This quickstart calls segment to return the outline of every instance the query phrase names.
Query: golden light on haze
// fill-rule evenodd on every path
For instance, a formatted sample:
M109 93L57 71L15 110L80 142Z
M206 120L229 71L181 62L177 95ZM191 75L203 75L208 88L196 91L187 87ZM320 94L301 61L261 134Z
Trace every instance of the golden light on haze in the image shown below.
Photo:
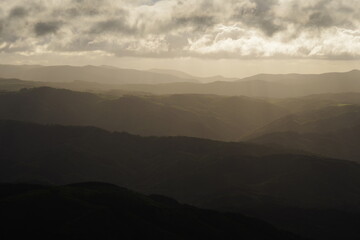
M0 58L0 64L30 64L53 65L72 65L76 66L91 65L107 65L122 68L126 68L143 70L156 69L170 69L182 71L193 75L205 77L219 75L226 77L230 77L241 78L261 73L281 74L292 73L296 73L313 74L329 72L344 72L360 68L360 60L329 60L307 59L246 59L241 60L237 59L219 59L183 58L149 58L127 57L121 57L121 58L100 53L84 54L54 54L48 53L48 54L29 56L6 54L1 54L5 57Z

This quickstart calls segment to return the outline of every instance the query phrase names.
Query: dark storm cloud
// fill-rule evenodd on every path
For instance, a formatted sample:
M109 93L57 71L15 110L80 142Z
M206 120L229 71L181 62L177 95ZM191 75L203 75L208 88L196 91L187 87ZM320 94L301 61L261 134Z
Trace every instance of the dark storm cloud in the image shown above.
M185 16L179 17L174 17L173 20L173 25L176 27L190 26L196 30L203 30L207 28L216 24L215 18L212 16L208 16L194 15L196 16L192 16L186 17Z
M0 40L2 38L3 26L3 21L4 20L0 19Z
M137 30L133 28L128 25L125 18L119 18L117 19L110 19L102 21L96 23L91 27L90 32L92 34L112 33L134 34L135 34Z
M26 16L27 14L27 10L24 8L20 6L18 6L11 9L9 16L11 18L22 18Z
M34 27L34 31L37 36L42 36L53 33L56 33L59 29L61 25L61 22L53 21L49 22L40 22L36 23Z
M251 0L250 2L255 4L253 8L248 9L244 8L239 8L234 12L233 19L237 21L245 24L251 27L257 27L263 31L266 35L271 36L276 33L286 30L286 27L291 24L296 25L299 31L303 28L327 28L335 26L351 25L355 20L350 16L347 18L342 16L338 16L340 11L341 12L346 15L354 12L354 11L359 12L359 9L353 9L345 6L339 1L329 0L313 1L314 4L308 6L298 1L288 1L292 2L288 7L288 15L284 16L280 16L276 9L282 6L279 0ZM338 8L334 8L331 6L335 1L339 4Z
M334 25L334 21L332 17L328 14L323 12L317 11L319 12L315 12L310 15L307 24L307 26L314 27L330 27Z
M254 3L256 3L256 7L253 12L253 15L246 19L245 20L247 23L255 26L260 28L263 31L269 36L271 36L275 33L283 29L284 28L280 25L273 22L277 19L275 14L273 11L273 7L277 5L279 1L275 0L253 0Z
M72 18L91 16L93 17L96 16L101 15L101 13L98 9L89 7L80 9L76 7L72 7L64 9L59 12L58 10L55 12L62 14L67 17Z
M315 1L313 5L307 6L303 6L300 4L294 4L292 11L294 14L291 20L292 23L298 24L297 17L296 19L297 14L303 15L306 20L304 27L323 28L337 27L348 26L354 26L354 22L358 22L357 14L358 15L360 10L358 4L352 7L351 1L342 0L322 0L320 1Z

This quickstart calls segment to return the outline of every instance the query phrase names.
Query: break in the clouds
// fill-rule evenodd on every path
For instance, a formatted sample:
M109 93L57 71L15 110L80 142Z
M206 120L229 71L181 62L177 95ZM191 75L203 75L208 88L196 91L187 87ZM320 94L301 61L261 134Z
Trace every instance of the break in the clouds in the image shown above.
M32 0L1 0L0 5L0 52L30 55L49 53L55 54L98 53L106 55L152 57L182 57L187 56L205 58L275 58L279 57L304 58L343 58L347 59L360 58L360 0L191 0Z

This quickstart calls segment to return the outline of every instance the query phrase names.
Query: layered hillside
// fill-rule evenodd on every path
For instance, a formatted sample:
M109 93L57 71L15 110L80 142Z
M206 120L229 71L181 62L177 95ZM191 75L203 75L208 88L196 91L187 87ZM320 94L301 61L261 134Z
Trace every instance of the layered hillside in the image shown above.
M278 239L290 240L303 239L292 234L281 231L264 222L237 214L229 214L200 209L179 203L175 200L159 195L146 196L108 183L92 183L81 183L55 187L49 186L22 184L0 184L0 209L2 218L7 220L1 225L1 236L9 239L22 238L31 236L37 239L179 239Z
M225 97L209 95L185 95L163 96L125 96L108 99L94 94L42 87L35 89L26 89L16 92L0 93L0 119L6 119L30 121L41 123L54 123L68 125L87 125L100 127L112 131L122 131L147 136L187 136L223 140L237 140L243 135L284 115L288 112L282 108L261 100L242 97Z
M145 193L166 195L192 205L215 209L240 212L269 221L279 227L307 237L322 236L318 239L337 239L346 230L350 240L359 237L350 223L356 223L359 215L360 183L360 165L343 160L336 160L301 154L293 151L243 143L228 143L184 137L142 137L121 133L112 133L92 127L77 127L49 126L7 121L0 121L0 182L30 182L60 184L88 181L99 181L117 184ZM310 221L302 219L312 215L315 217ZM338 218L347 225L339 225Z

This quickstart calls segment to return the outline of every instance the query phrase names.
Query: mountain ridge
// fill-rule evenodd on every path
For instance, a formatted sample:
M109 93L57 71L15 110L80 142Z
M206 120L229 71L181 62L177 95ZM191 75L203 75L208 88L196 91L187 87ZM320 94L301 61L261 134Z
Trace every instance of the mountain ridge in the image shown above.
M29 65L25 66L21 65L0 65L0 77L5 78L18 78L22 80L27 80L47 82L69 82L78 80L90 82L113 84L145 83L152 84L156 83L179 82L198 82L194 79L186 78L181 78L167 74L131 69L124 69L115 67L86 65L87 66L75 66L65 65L47 66Z
M125 131L146 136L152 135L159 136L175 136L179 135L226 140L237 140L244 133L263 125L284 115L287 111L277 106L258 99L253 99L245 97L224 97L212 95L183 95L161 96L140 96L124 95L120 97L108 98L91 93L70 91L45 87L26 89L16 92L0 93L0 119L7 119L31 121L41 123L55 123L67 125L91 125L110 130Z
M60 186L45 186L25 184L0 184L0 207L2 214L7 220L1 227L3 237L20 238L30 235L40 239L112 239L116 238L127 239L142 239L146 238L157 239L248 239L260 238L265 239L275 239L294 240L302 238L287 232L278 230L265 222L237 214L222 213L181 204L174 200L161 196L152 195L148 196L125 189L111 184L96 182L86 182Z
M44 183L69 184L77 182L107 182L135 190L147 194L166 195L181 202L204 208L241 213L270 222L279 228L310 238L321 239L337 239L345 235L352 240L358 239L359 235L352 226L360 223L359 201L360 197L360 165L349 161L316 156L295 150L245 143L230 143L185 137L143 137L122 133L112 133L98 128L54 125L44 125L22 122L0 121L0 182L40 182ZM167 203L174 202L163 199Z

